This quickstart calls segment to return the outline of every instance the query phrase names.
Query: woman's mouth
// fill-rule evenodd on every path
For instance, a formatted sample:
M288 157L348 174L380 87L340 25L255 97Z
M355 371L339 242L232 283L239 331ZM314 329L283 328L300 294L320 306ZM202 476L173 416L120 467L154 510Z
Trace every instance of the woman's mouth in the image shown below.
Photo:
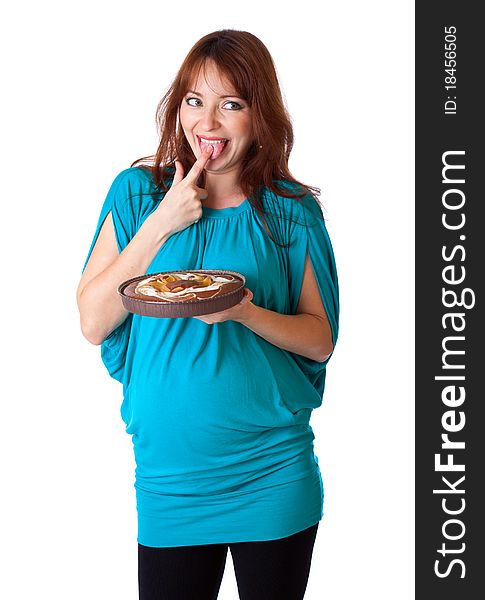
M208 147L212 147L213 149L212 154L209 160L214 160L220 156L223 152L229 143L228 139L221 138L215 139L208 139L197 135L197 137L201 151Z

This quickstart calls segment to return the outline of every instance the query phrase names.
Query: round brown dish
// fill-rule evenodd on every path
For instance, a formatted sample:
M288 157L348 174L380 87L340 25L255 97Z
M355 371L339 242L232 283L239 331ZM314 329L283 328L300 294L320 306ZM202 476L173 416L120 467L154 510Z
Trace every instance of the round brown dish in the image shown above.
M142 275L123 282L118 288L125 309L133 313L145 316L168 318L179 318L197 316L222 311L239 303L244 296L245 276L237 272L222 270L207 270L181 270Z

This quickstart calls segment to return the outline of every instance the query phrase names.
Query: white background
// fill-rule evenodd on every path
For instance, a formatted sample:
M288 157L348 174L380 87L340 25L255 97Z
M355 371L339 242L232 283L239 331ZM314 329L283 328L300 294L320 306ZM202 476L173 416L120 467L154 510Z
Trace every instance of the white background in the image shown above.
M411 1L239 2L62 2L50 1L13 3L1 16L2 59L5 64L1 114L2 148L2 338L4 347L1 434L1 541L3 556L0 595L10 600L43 597L58 599L137 599L136 516L132 444L120 417L121 385L110 379L101 362L98 348L89 344L80 333L75 292L104 198L114 177L137 158L154 153L157 143L154 109L190 47L202 36L221 27L248 30L262 39L274 58L296 136L289 167L297 179L320 187L339 272L341 308L339 341L329 365L323 406L312 413L315 444L325 488L325 512L316 541L306 600L407 599L413 598L413 354L414 316L413 249L414 15ZM232 563L229 553L219 599L238 599Z

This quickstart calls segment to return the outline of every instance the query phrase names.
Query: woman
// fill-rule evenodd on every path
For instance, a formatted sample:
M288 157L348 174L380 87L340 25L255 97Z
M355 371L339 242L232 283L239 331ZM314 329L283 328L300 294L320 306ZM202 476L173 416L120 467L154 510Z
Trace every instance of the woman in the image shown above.
M117 175L105 200L84 269L77 296L83 334L93 344L101 345L101 356L111 376L123 383L121 414L135 446L140 598L217 598L228 546L231 550L240 598L294 600L304 597L317 528L323 513L323 490L309 422L311 411L322 403L326 367L338 335L338 285L333 251L313 189L295 180L287 168L294 137L269 52L259 39L247 32L222 29L203 37L190 51L157 111L161 137L157 155L140 159ZM126 313L116 289L121 282L141 274L184 269L225 269L244 273L247 285L242 302L226 311L192 318L150 318Z

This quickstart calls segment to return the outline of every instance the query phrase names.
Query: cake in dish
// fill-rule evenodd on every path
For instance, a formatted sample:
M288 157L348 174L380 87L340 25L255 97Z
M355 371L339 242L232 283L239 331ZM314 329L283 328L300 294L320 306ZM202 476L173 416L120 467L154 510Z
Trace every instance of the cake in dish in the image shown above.
M244 276L238 273L230 271L200 270L181 270L140 276L127 281L120 285L118 291L122 297L123 303L126 309L134 313L150 316L192 316L220 311L235 305L242 299L245 280Z
M151 276L138 282L134 287L134 294L145 298L148 296L156 300L160 300L170 302L185 302L191 300L211 298L228 292L240 286L240 280L238 280L232 275L213 275L208 273L174 272L172 273L160 274Z

